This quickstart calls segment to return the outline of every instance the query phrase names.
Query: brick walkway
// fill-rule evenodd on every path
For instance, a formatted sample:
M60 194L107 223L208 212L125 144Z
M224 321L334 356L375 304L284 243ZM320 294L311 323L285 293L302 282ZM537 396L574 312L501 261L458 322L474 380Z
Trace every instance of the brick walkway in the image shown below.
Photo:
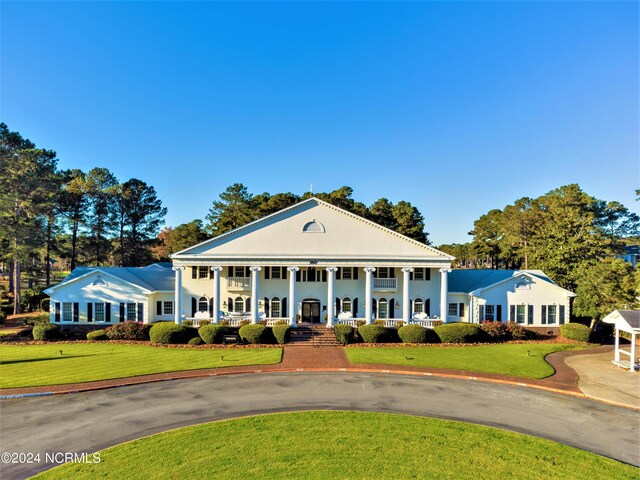
M567 356L582 355L605 352L612 347L600 347L577 351L558 352L550 355L546 358L557 371L554 375L545 379L538 380L494 374L469 371L394 365L360 364L351 364L342 347L320 347L288 345L284 347L283 360L280 364L205 369L165 373L99 381L72 384L48 386L5 389L0 389L0 395L16 395L50 393L72 393L168 380L231 374L294 371L373 371L389 373L418 374L499 382L530 386L561 391L566 393L582 395L577 386L577 373L565 364L564 360Z

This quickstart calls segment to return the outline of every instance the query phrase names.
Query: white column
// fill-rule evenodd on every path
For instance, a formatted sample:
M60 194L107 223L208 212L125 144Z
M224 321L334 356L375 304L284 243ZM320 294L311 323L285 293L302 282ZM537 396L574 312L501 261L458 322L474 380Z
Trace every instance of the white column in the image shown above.
M219 323L220 301L220 273L223 267L215 266L210 268L213 274L214 285L213 300L213 318L215 323Z
M337 271L337 267L329 267L325 269L328 273L327 278L328 291L327 292L328 297L327 304L327 317L326 328L333 328L333 322L335 314L335 302L334 293L335 291L334 286L335 272Z
M259 272L261 271L261 267L257 266L250 267L251 275L251 323L256 324L258 321L258 290Z
M446 323L447 319L448 311L448 274L452 270L448 268L440 268L441 277L441 281L440 304L440 316L442 321Z
M619 340L620 336L619 335L619 330L616 325L615 330L615 341L614 358L615 362L619 362L620 360L620 344Z
M633 372L635 371L636 351L636 333L632 331L631 338L631 349L630 354L631 352L630 361L630 371Z
M414 271L414 269L410 267L402 267L403 277L403 321L405 324L409 324L411 315L410 306L410 273Z
M289 301L288 299L289 307L289 323L291 327L297 327L297 307L295 294L296 280L296 273L300 269L297 267L288 267L289 275Z
M365 267L364 270L366 274L365 287L365 320L367 324L373 324L372 313L372 301L373 279L373 273L376 269L373 267Z
M174 289L175 293L174 300L174 322L177 324L181 324L181 320L182 304L181 299L182 295L182 273L186 267L183 266L171 267L175 272L175 282Z

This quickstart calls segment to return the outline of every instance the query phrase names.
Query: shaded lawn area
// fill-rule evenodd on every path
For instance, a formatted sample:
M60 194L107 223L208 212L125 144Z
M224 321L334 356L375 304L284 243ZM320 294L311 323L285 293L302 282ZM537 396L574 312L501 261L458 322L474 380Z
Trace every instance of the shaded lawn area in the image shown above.
M350 362L356 364L388 364L462 370L499 374L536 379L540 379L553 375L555 371L552 366L545 361L544 357L550 353L578 348L575 344L500 344L496 345L468 346L397 347L361 347L345 349Z
M282 355L282 348L212 349L164 348L142 345L100 344L59 344L17 346L0 345L0 388L7 388L75 383L168 372L209 368L280 363Z
M260 479L372 479L378 478L505 479L573 479L598 478L637 479L637 468L568 446L530 436L482 426L445 420L380 413L318 411L267 415L230 420L177 429L117 446L101 452L101 462L97 464L70 463L33 477L39 479L125 479L172 478L189 479L214 478L218 480L243 478Z

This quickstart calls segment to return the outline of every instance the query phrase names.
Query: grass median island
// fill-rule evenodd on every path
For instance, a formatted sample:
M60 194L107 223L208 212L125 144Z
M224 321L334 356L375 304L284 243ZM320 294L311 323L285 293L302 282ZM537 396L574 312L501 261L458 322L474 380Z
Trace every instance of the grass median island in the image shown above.
M17 346L4 345L0 346L0 388L26 387L85 382L168 372L222 367L269 364L276 364L281 361L282 349L278 348L203 349L154 347L146 345L131 345L104 343L53 344Z
M401 478L487 479L505 478L553 479L615 478L620 480L637 478L637 468L571 447L550 441L493 428L445 420L379 413L317 411L257 416L211 423L169 431L101 451L101 462L97 464L68 464L45 472L33 478L75 480L100 478L115 479L179 478L184 479L214 478L220 480L241 478L262 479L346 479Z
M550 344L507 344L472 346L373 347L358 347L345 349L350 362L356 364L385 364L463 370L499 374L536 379L541 379L554 374L554 368L545 361L544 357L550 353L577 348L575 344Z

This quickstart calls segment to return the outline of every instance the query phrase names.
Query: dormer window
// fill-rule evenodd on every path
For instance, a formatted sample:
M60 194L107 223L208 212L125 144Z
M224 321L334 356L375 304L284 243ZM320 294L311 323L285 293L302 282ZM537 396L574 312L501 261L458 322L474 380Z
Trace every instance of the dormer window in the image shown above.
M520 290L526 289L530 289L530 286L526 281L522 280L515 284L515 289Z
M303 228L303 232L308 233L325 233L325 229L323 225L319 222L318 223L315 219L310 222L306 223Z
M107 282L101 278L97 278L92 284L94 286L107 286Z

